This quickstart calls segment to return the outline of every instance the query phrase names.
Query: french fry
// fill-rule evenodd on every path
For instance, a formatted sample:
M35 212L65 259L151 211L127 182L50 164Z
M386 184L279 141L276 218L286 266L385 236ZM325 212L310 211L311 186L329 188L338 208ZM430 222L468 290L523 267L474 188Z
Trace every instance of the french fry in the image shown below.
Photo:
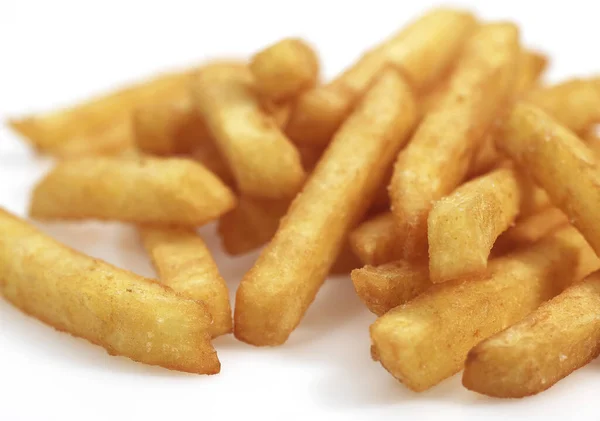
M212 139L205 139L207 140L193 150L190 155L191 159L198 162L214 174L230 188L235 188L235 180L232 172L228 164L225 160Z
M254 266L244 277L237 291L234 319L234 333L238 339L256 345L275 345L283 343L298 324L315 296L340 251L348 231L367 209L378 185L382 182L387 166L404 143L415 122L417 110L410 88L396 70L387 69L367 93L357 108L344 124L328 148L301 192L293 202L272 240L263 251Z
M553 203L566 213L573 225L578 228L596 251L600 252L600 227L597 223L596 211L600 206L600 173L596 156L592 150L575 135L538 108L524 102L518 102L511 111L497 138L497 146L533 177L540 186L545 189Z
M264 98L278 102L292 99L302 92L313 87L318 80L319 65L317 56L313 49L305 42L299 39L288 38L280 41L259 52L253 56L249 66L256 80L257 91Z
M489 396L507 398L517 398L536 394L547 389L572 372L588 363L600 354L600 276L600 272L596 272L566 290L542 306L518 323L478 344L468 354L463 375L463 384L466 388Z
M482 25L467 43L451 78L449 87L440 104L426 115L407 147L398 155L389 189L393 212L404 249L403 256L408 259L417 259L427 254L427 217L434 202L453 191L465 178L472 154L497 114L512 96L515 76L515 65L519 55L518 29L513 25L506 23Z
M262 109L257 97L253 90L252 75L246 67L230 68L217 65L203 69L198 73L195 82L195 97L198 108L224 158L228 163L240 191L249 196L270 199L291 198L300 190L305 177L298 151L279 129L272 118Z
M347 275L357 268L361 267L361 262L352 250L348 241L344 241L342 247L329 271L329 275Z
M10 302L24 312L57 329L85 339L106 349L109 354L125 356L133 360L170 369L202 374L214 374L220 371L220 363L210 341L211 316L202 304L179 296L168 289L152 281L77 252L49 238L24 221L0 209L0 293Z
M470 349L482 340L502 330L520 320L544 302L557 294L565 287L598 268L599 262L593 251L574 228L570 227L549 236L530 248L492 260L490 264L490 277L467 281L460 279L436 285L406 304L399 306L382 316L371 326L372 354L392 375L414 391L424 391L461 370Z
M215 337L232 332L232 316L229 298L229 292L225 281L219 273L217 266L208 248L202 239L193 230L178 228L167 228L146 226L140 228L140 234L144 247L150 256L159 276L160 282L185 297L203 302L212 316L213 323L210 327L211 336Z
M397 34L364 55L359 61L330 83L316 88L301 95L298 99L287 127L286 132L296 144L324 146L329 143L336 131L380 71L388 64L395 64L404 71L416 89L420 90L435 85L450 65L466 39L475 27L475 18L470 14L462 11L446 9L436 9L414 21Z
M379 316L396 307L409 301L425 291L433 285L429 278L428 266L426 262L412 262L399 260L379 266L367 266L352 271L351 276L357 294L371 312Z
M394 217L390 211L377 215L377 216L362 223L351 232L349 239L353 250L364 265L379 265L390 262L399 258L402 252L395 246L398 241L398 235L396 231Z
M62 161L34 188L30 206L30 216L40 219L89 219L112 220L139 223L198 226L218 217L235 206L235 198L230 190L215 176L199 164L189 160L149 158L123 159L97 157Z

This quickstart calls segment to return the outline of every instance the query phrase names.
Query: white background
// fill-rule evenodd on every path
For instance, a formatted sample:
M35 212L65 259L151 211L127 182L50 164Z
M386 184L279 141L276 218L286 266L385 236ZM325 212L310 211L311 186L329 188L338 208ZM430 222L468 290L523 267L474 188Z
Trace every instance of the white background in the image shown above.
M108 356L103 349L51 329L0 300L0 420L81 420L104 419L150 420L259 418L264 420L279 419L430 419L543 419L576 417L582 420L600 420L600 363L594 362L541 395L521 400L492 400L464 390L457 375L422 395L409 392L369 358L368 325L375 319L356 298L349 278L329 279L300 326L282 348L257 348L238 342L230 335L214 341L222 363L222 373L211 377L182 374L134 363L124 358ZM435 3L428 1L239 1L97 2L0 0L0 118L54 108L156 72L193 64L205 58L248 54L283 36L301 36L315 44L323 59L325 77L331 77L350 63L363 51ZM541 2L543 1L458 1L488 19L510 19L520 23L525 44L542 49L554 57L549 80L589 74L600 68L599 35L595 1ZM46 224L40 228L71 246L147 276L154 276L131 228L120 224ZM35 157L6 126L0 124L0 205L23 216L32 184L49 168L50 161ZM233 292L241 276L251 265L256 254L233 260L220 251L213 225L202 229Z

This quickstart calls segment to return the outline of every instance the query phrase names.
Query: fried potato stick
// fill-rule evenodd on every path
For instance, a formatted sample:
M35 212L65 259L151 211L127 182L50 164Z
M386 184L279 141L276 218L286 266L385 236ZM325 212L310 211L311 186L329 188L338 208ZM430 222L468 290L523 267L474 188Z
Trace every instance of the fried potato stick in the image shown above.
M234 333L238 339L256 345L282 345L300 321L316 294L340 251L348 231L370 204L370 200L385 175L385 169L406 140L416 118L416 105L409 87L395 70L387 69L365 96L355 111L344 124L324 154L302 191L293 202L272 240L263 251L255 265L243 278L236 296Z
M600 226L597 222L596 210L600 207L600 173L595 153L579 138L540 109L524 102L519 102L512 109L497 139L497 146L520 166L523 170L528 172L541 187L545 189L553 203L566 213L573 225L578 228L596 251L600 253Z
M398 155L389 189L393 212L404 249L403 256L408 259L417 259L427 254L427 217L433 203L454 190L464 179L473 153L497 114L512 96L515 76L515 67L519 54L518 30L514 25L506 23L482 25L467 43L451 78L449 87L440 104L425 116L407 147Z
M580 234L574 228L570 227L546 238L532 247L492 260L489 277L466 281L461 279L436 285L406 304L399 306L382 316L371 326L372 354L392 375L414 391L424 391L460 370L470 349L482 340L502 330L523 318L545 301L560 293L561 289L582 278L600 265L599 260Z
M210 328L212 337L232 332L232 316L228 289L207 246L199 235L192 230L180 228L169 228L145 226L140 228L140 234L144 247L150 256L159 276L160 282L186 297L203 302L212 316L213 323Z
M568 375L600 355L600 276L600 272L596 272L566 290L511 327L481 342L469 352L463 375L463 384L466 388L489 396L507 398L518 398L536 394L549 388Z
M204 305L177 295L170 290L152 281L77 252L49 238L24 221L0 209L0 294L22 311L56 328L104 347L110 355L121 355L142 363L162 366L169 369L202 374L214 374L220 371L220 363L210 341L211 317Z
M299 153L277 126L272 117L263 110L253 89L252 73L245 67L233 68L216 65L198 73L195 82L195 100L202 117L210 129L211 134L233 173L240 191L249 196L270 199L291 198L298 192L304 182L305 174L301 164Z
M349 238L352 248L363 264L368 265L379 265L393 261L400 257L401 251L395 246L399 239L396 230L394 217L391 212L385 212L374 217L362 223L351 232Z
M89 219L112 220L139 223L198 226L218 217L235 206L235 198L230 190L215 176L199 164L189 160L181 159L137 158L131 159L99 158L60 161L33 190L29 213L32 217L40 219Z
M421 90L433 85L441 78L476 25L474 17L467 12L448 9L436 9L419 18L391 38L367 53L345 72L330 83L316 88L301 95L298 99L287 127L286 132L296 144L324 146L328 144L337 130L380 71L388 64L395 64L404 71L416 89Z

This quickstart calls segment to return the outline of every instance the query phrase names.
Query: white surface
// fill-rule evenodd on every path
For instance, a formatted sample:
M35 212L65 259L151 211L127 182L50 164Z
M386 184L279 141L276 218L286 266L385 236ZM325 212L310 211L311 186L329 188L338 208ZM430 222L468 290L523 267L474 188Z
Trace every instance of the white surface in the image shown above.
M541 395L523 400L492 400L464 390L458 375L426 393L416 394L406 389L369 358L368 325L375 319L358 301L348 278L328 280L302 323L286 345L276 348L255 348L237 341L230 335L214 341L222 363L222 373L212 377L180 374L107 355L103 349L49 328L0 300L0 420L82 420L103 419L150 420L259 418L264 419L371 419L497 419L600 419L600 404L596 394L600 383L600 363L592 363ZM92 6L83 2L2 0L0 4L0 118L52 108L157 71L183 66L208 57L247 54L282 36L300 35L315 43L323 57L326 77L335 74L367 48L433 4L429 1L372 1L365 2L301 1L296 3L271 1L157 2L101 1ZM596 1L536 2L506 1L454 3L477 9L484 18L510 18L522 25L524 41L554 56L551 79L588 74L600 68L597 44L600 34L596 19ZM43 230L75 248L144 275L154 276L132 230L124 225L88 224L41 225ZM0 205L23 215L31 186L51 164L34 157L5 126L0 126ZM202 229L233 292L257 254L231 260L221 252L212 226Z

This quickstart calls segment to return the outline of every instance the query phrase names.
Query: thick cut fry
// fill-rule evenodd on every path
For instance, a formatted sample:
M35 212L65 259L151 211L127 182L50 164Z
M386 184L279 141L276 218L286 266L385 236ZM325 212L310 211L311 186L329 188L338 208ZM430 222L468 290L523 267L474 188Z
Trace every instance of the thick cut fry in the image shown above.
M470 349L479 342L518 321L573 282L578 280L599 267L600 263L594 253L581 236L574 228L570 227L554 234L528 249L493 260L490 265L490 276L471 281L460 280L450 281L433 287L405 305L399 306L382 316L371 326L372 354L392 375L414 391L424 391L460 370Z
M34 189L30 207L31 217L42 219L89 219L112 220L140 223L198 226L217 218L235 206L235 198L230 190L215 176L199 164L189 160L148 158L126 159L104 158L85 158L85 159L61 161Z
M232 331L232 316L227 285L219 273L217 266L208 248L202 239L193 230L177 228L162 228L145 226L139 229L144 247L150 256L159 276L160 282L186 297L203 302L212 316L213 323L210 328L211 335L215 337Z
M600 354L600 272L595 272L584 280L572 286L550 301L546 303L518 323L480 343L470 351L467 358L463 375L463 385L469 389L492 397L515 398L533 395L547 389L572 372L588 363Z
M290 100L302 92L313 87L318 80L319 65L317 56L313 49L305 42L299 39L288 38L278 42L254 55L250 63L250 69L255 77L257 90L262 97L276 101Z
M240 191L248 196L272 199L289 198L294 196L301 187L305 177L298 152L277 126L273 119L261 107L252 86L252 76L249 70L244 67L223 69L222 66L213 66L198 73L195 82L195 96L197 105L218 147L233 173Z
M429 277L427 262L411 262L400 260L377 266L367 266L352 271L351 276L357 294L366 305L370 311L380 316L395 307L405 303L416 297L432 286Z
M566 213L572 224L578 228L596 251L600 253L600 226L597 222L597 210L600 206L600 172L598 168L598 161L593 151L573 133L555 121L539 108L520 101L511 111L497 139L497 146L517 163L525 171L532 176L539 185L546 190L552 202Z
M228 186L232 188L235 186L235 180L231 170L227 162L223 158L222 154L214 143L214 141L210 139L206 139L200 146L193 150L190 157L201 164L217 176Z
M471 14L462 11L443 9L437 9L423 16L382 44L366 54L355 64L332 82L305 93L298 99L286 131L295 143L324 146L329 143L336 131L380 71L388 64L395 64L404 71L416 89L421 90L433 85L438 81L453 61L456 55L475 26L475 20Z
M350 243L355 253L364 264L377 266L397 259L401 253L398 247L394 247L399 240L396 230L394 217L391 212L386 212L364 222L352 231L350 235Z
M406 140L416 118L416 106L409 87L396 70L388 69L367 93L355 111L344 124L326 151L300 194L296 197L269 245L264 249L255 265L244 277L237 291L234 332L238 339L257 345L275 345L283 343L298 324L315 296L340 251L348 231L367 209L378 185L382 182L388 164Z
M437 283L459 278L483 275L487 268L489 254L497 237L509 227L517 217L521 200L518 176L513 168L502 168L464 184L448 196L437 202L432 209L428 219L429 269L432 282Z
M515 90L519 96L520 95L525 93L534 87L539 83L541 77L547 68L549 63L548 57L540 52L529 50L524 50L521 54L518 73L515 85Z
M122 355L140 362L193 373L213 374L219 372L220 364L210 341L211 316L202 304L178 296L170 290L152 281L112 266L100 260L83 255L51 239L20 219L0 209L0 293L10 302L24 312L60 330L86 339L105 348L110 355Z
M393 212L404 249L402 254L409 259L419 258L427 254L427 217L434 202L453 191L465 177L473 152L498 113L511 97L514 88L515 66L519 54L518 31L514 25L500 23L485 25L478 29L467 43L451 78L448 90L438 106L426 115L406 149L399 154L389 188Z

